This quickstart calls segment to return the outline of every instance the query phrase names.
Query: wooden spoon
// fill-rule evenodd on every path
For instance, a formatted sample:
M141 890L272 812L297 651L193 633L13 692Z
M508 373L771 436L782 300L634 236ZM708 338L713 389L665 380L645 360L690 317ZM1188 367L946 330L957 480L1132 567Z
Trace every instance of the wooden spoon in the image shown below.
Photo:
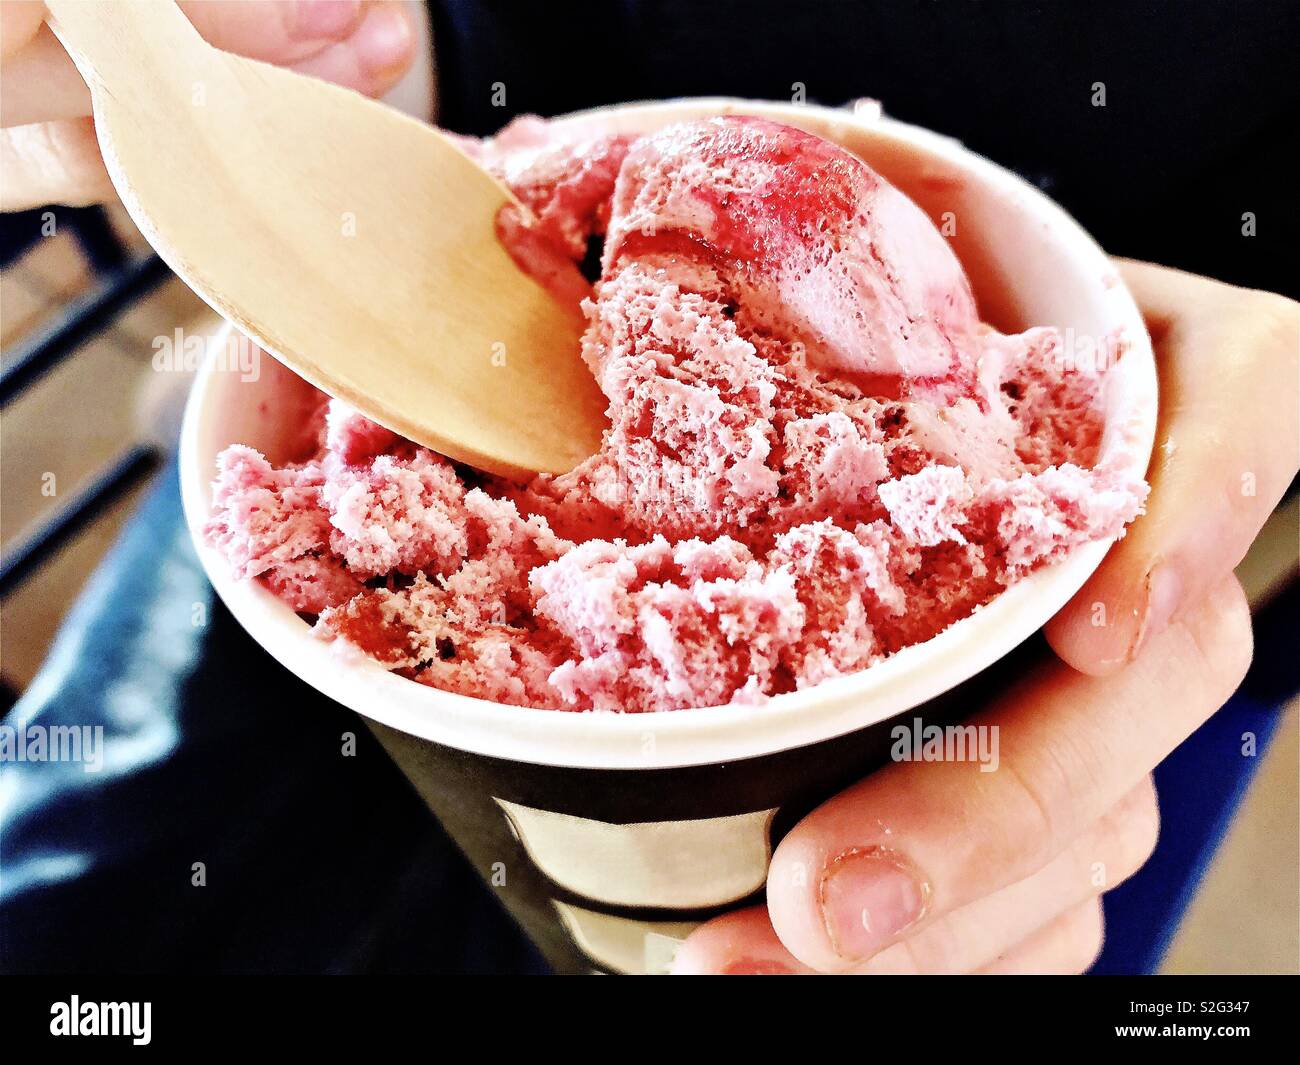
M155 0L52 0L51 25L90 86L99 142L111 178L133 219L162 258L200 296L278 359L320 388L403 436L485 470L512 476L566 471L598 449L606 404L578 353L582 318L519 269L495 236L497 212L515 201L511 193L437 131L352 91L217 50L205 42L174 3Z

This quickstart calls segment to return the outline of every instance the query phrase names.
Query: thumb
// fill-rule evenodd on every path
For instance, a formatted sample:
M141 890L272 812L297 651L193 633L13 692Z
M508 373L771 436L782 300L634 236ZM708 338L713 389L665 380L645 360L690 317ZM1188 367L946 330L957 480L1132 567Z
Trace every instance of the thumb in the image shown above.
M1300 452L1295 396L1300 393L1300 306L1279 296L1240 289L1149 264L1127 263L1121 269L1151 328L1160 374L1160 416L1147 512L1113 549L1083 589L1047 626L1047 637L1061 658L1083 672L1100 675L1122 668L1187 605L1196 603L1239 562L1296 473Z

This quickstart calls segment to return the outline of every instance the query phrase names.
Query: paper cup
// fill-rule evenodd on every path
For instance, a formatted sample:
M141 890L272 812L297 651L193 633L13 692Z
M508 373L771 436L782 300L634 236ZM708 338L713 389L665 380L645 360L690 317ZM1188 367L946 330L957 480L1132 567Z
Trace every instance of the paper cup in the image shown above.
M888 759L893 727L921 718L927 725L957 721L1002 687L1017 663L1004 657L1036 632L1084 583L1111 545L1089 543L1058 565L1040 570L928 642L905 649L873 668L754 706L729 706L635 715L547 711L495 704L418 685L366 660L340 655L259 583L232 580L226 562L202 541L217 453L242 442L282 460L301 429L302 382L272 359L263 358L254 381L225 366L215 350L194 381L182 433L181 472L187 517L204 567L232 615L283 665L325 695L360 713L467 855L559 972L655 972L666 967L677 942L700 920L760 898L773 843L808 809ZM1103 458L1127 452L1137 469L1146 469L1155 433L1156 379L1150 341L1133 300L1103 252L1063 210L1014 175L937 134L880 117L877 112L727 100L688 100L585 112L559 120L568 126L646 131L683 118L723 113L752 113L809 129L849 147L921 205L946 230L969 273L985 320L1007 331L1052 324L1073 337L1122 342L1126 351L1107 384Z

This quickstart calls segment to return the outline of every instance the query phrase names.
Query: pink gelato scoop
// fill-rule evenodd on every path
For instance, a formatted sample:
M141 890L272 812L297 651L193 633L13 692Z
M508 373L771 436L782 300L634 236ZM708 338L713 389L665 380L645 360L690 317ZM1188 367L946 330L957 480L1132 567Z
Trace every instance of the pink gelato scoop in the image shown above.
M1053 328L1002 336L981 325L963 268L924 213L858 158L816 136L758 119L731 117L675 125L648 137L565 138L539 119L523 119L469 150L510 184L531 212L530 229L501 227L519 255L570 291L590 239L604 236L601 276L582 305L589 321L581 352L609 400L610 426L601 451L572 472L517 485L456 466L321 395L316 452L280 469L249 448L231 447L221 456L208 535L240 576L259 580L315 624L318 635L353 646L421 684L526 707L637 712L756 701L859 669L938 633L1032 570L1087 542L1117 537L1141 510L1147 491L1138 471L1098 462L1105 370L1074 366Z
M671 127L632 146L616 188L604 262L606 270L627 263L694 262L699 268L695 283L727 292L742 326L806 344L812 363L824 369L904 381L944 379L958 372L979 318L962 268L944 239L917 206L852 154L808 133L759 119L719 119Z

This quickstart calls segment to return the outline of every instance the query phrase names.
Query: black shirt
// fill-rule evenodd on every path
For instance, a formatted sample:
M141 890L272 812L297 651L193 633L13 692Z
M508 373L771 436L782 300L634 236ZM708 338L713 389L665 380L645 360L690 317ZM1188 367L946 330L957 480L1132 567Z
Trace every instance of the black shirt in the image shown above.
M554 114L611 102L693 95L727 95L790 100L799 82L810 101L835 105L860 96L877 97L892 116L945 133L1031 179L1067 208L1111 253L1149 259L1238 283L1298 295L1295 142L1300 126L1300 0L1039 3L901 0L779 0L630 0L541 4L496 0L432 0L442 124L457 131L486 135L518 113ZM1242 234L1245 213L1253 213L1256 236ZM1104 85L1104 107L1093 103Z

